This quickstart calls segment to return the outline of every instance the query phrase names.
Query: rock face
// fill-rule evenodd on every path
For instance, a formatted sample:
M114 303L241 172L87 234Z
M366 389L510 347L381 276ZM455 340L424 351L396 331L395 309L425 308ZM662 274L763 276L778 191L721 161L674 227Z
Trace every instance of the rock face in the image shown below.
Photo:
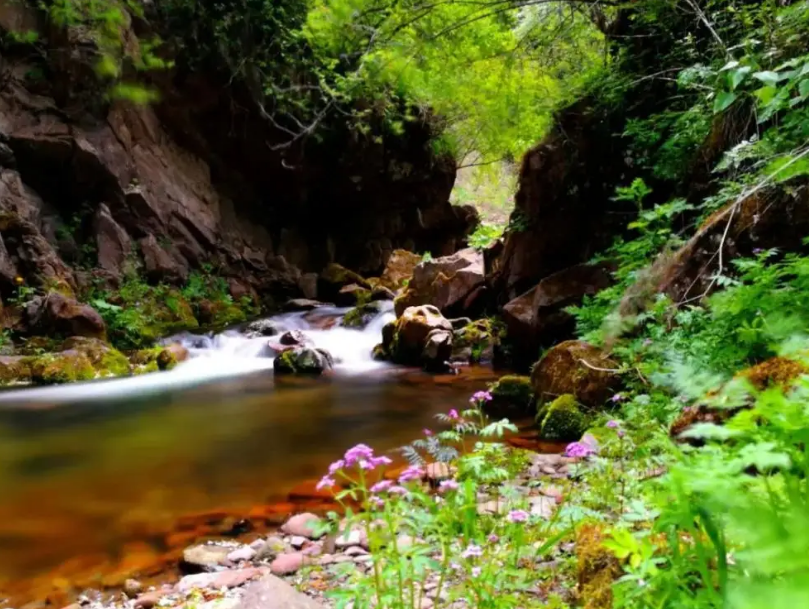
M552 347L537 364L532 372L531 380L534 391L540 401L549 401L565 394L570 394L582 405L591 409L597 409L603 407L614 393L620 381L618 375L608 371L616 369L617 364L604 355L597 347L581 341L567 341Z
M467 248L449 256L421 262L416 267L404 293L395 299L395 308L397 316L401 316L406 308L421 305L431 305L439 309L441 313L452 316L460 316L470 308L472 304L470 297L474 296L477 289L483 287L484 279L483 253L471 248Z
M406 365L422 366L429 370L442 370L452 353L452 344L453 336L451 323L443 317L438 309L430 304L406 309L400 317L383 328L383 338L382 351L394 362Z
M337 118L322 139L280 150L273 145L289 138L261 116L242 82L228 83L225 69L204 74L187 68L182 50L176 58L176 69L153 75L161 102L141 107L124 101L104 102L104 88L87 69L87 48L59 48L58 42L39 55L20 47L20 56L10 46L3 49L4 82L0 95L0 294L8 295L18 274L33 286L61 284L76 290L78 263L100 269L95 273L105 278L119 278L130 257L143 267L150 280L180 283L203 263L214 263L224 277L238 278L262 293L288 298L302 295L300 270L318 270L331 261L362 272L380 272L397 246L447 255L462 245L477 221L468 209L452 207L448 202L456 171L452 159L435 155L430 146L432 135L427 122L409 122L400 136L373 134L360 138ZM17 13L26 11L24 3L7 3L0 26L2 36ZM26 76L36 70L50 75L34 82ZM160 29L159 17L150 14L145 23ZM306 295L315 296L308 280Z
M506 324L509 336L516 345L534 358L539 347L551 345L561 340L571 338L575 329L575 322L572 316L564 310L567 306L580 303L584 295L593 295L609 286L613 283L609 264L591 265L582 264L565 269L546 277L533 288L511 301L503 307L503 318Z

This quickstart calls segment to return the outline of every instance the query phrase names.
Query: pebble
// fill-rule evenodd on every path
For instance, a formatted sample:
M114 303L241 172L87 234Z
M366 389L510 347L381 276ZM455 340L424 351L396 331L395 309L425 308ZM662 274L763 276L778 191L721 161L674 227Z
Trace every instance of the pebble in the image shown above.
M529 500L531 507L530 511L532 515L538 516L544 519L549 519L552 515L557 501L553 498L542 495L541 496L531 497Z
M258 560L271 559L287 550L286 545L282 539L276 536L270 536L263 542L263 546L257 550L253 560Z
M143 585L137 580L129 578L124 583L123 590L125 595L129 598L135 598L141 593L143 589Z
M250 546L245 546L232 551L227 555L227 560L235 563L252 560L258 551Z
M363 532L358 529L351 529L341 533L335 540L335 546L338 548L345 548L362 545L367 545L367 539L365 540L365 544L363 544Z
M369 553L361 547L357 546L353 546L348 548L343 552L347 556L359 556L366 555Z
M277 556L270 566L272 574L277 576L290 575L300 570L304 563L304 554L299 552L284 554Z
M177 584L176 587L177 592L186 593L197 588L201 589L212 588L231 588L239 586L256 577L266 573L266 568L252 568L237 569L217 572L215 573L202 573L184 576Z
M183 553L183 562L201 569L209 569L230 564L227 556L233 549L225 546L209 544L203 544L186 548Z
M151 609L157 605L159 600L166 594L162 591L151 591L140 595L135 601L133 605L134 609Z
M300 548L306 543L307 539L306 537L300 535L296 535L289 538L289 543L292 547L296 548Z
M300 536L314 539L321 536L315 534L314 530L321 522L321 518L311 513L303 513L291 517L281 528L282 532L292 536Z

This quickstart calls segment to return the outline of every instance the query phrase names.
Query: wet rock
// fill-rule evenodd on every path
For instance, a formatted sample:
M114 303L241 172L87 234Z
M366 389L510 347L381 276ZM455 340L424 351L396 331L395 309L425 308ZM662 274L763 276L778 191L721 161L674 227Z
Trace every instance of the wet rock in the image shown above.
M388 288L382 285L378 285L373 288L370 297L372 301L391 301L395 299L395 293Z
M282 532L289 535L296 535L312 539L319 538L322 534L317 534L316 529L322 523L322 519L316 515L311 513L302 513L291 517L281 528Z
M474 363L489 362L493 360L495 347L499 346L499 339L496 335L489 320L478 320L459 327L457 324L468 318L461 318L450 321L455 329L453 333L453 343L452 360L457 361Z
M221 571L210 573L201 573L185 576L176 584L176 591L183 593L187 593L195 589L212 589L233 588L241 586L251 580L267 575L266 567L250 567L252 568L237 569Z
M273 575L280 576L289 575L294 573L301 569L305 561L305 555L299 551L294 553L282 554L276 557L271 563L270 568Z
M153 609L153 607L157 606L161 598L167 595L167 592L162 590L156 590L147 592L138 596L133 605L134 609Z
M32 383L46 385L90 380L96 378L96 371L88 356L77 351L65 351L57 353L39 356L30 360L30 370Z
M231 547L208 544L203 544L184 549L182 562L184 567L196 570L211 570L217 567L232 564L228 557L233 548Z
M432 331L427 337L422 354L422 365L427 371L438 372L445 371L448 367L447 363L452 354L453 348L453 336L451 332L438 329Z
M284 305L282 310L290 312L299 311L308 311L329 305L330 304L310 299L300 298L298 299L294 299L288 300Z
M298 281L298 285L305 299L313 300L317 300L317 287L318 277L317 273L303 273Z
M273 366L276 374L296 374L319 375L333 368L334 364L334 359L327 351L318 348L304 347L293 347L288 350L284 351L273 360Z
M189 351L182 345L178 343L172 343L164 348L157 354L156 361L157 365L160 370L169 370L173 368L179 363L187 360L189 356Z
M322 609L321 605L306 595L298 591L294 587L275 576L266 576L251 584L246 588L239 604L235 609Z
M249 337L254 337L267 336L265 337L275 336L285 331L283 325L278 322L271 319L263 319L250 322L245 329L245 334Z
M587 420L581 412L574 396L567 393L555 399L540 415L540 436L543 440L566 442L578 441L587 426Z
M394 362L406 365L423 365L430 367L442 364L449 356L446 350L449 342L449 353L451 353L452 329L450 322L443 317L438 309L430 305L415 307L409 307L396 321L383 327L383 342L384 348ZM429 341L431 345L429 352L426 348ZM438 334L431 334L438 330ZM432 335L434 339L428 340Z
M126 596L130 598L135 598L141 593L143 589L143 585L137 580L129 578L124 583L123 590Z
M289 540L289 544L293 547L297 549L301 548L307 542L307 538L299 535L293 535Z
M0 356L0 385L26 384L31 381L31 361L29 357L15 356Z
M335 303L339 306L353 306L369 302L371 299L371 290L356 284L350 284L341 288L335 298Z
M397 316L401 316L408 307L431 304L445 314L461 314L469 308L466 301L475 289L481 286L484 281L483 253L469 247L449 256L421 262L414 270L413 276L404 292L395 301L395 309Z
M551 348L534 368L531 377L533 390L540 400L547 400L566 394L572 394L580 404L589 409L596 409L604 407L607 401L614 393L620 382L620 377L610 370L617 369L617 364L606 356L599 348L582 341L566 341Z
M272 559L279 554L283 553L287 549L285 543L280 537L274 536L270 536L256 549L256 553L254 557L255 561L262 560Z
M357 307L347 312L342 321L344 327L356 328L360 329L364 328L376 317L385 310L386 304L379 301L374 301Z
M413 275L414 269L422 260L422 256L406 250L398 249L392 252L380 277L380 285L394 292L402 287Z
M283 333L278 340L282 345L291 346L302 346L311 344L312 342L301 330L291 330Z
M57 292L52 292L44 296L37 296L26 305L25 313L28 329L31 334L59 337L77 336L104 339L106 338L106 327L104 321L95 309Z

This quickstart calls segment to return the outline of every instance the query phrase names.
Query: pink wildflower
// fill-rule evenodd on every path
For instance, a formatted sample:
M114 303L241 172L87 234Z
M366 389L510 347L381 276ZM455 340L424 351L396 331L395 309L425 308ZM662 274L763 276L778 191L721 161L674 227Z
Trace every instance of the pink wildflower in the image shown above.
M572 458L585 458L596 453L590 446L582 442L574 442L567 445L565 452L565 456Z
M456 420L460 418L457 410L455 409L451 409L448 413L448 417L452 420Z
M490 402L493 398L490 392L486 391L479 391L474 393L470 400L471 403L474 404L481 402Z
M373 485L369 490L373 493L382 493L388 491L393 486L393 482L388 480L382 480Z
M444 480L439 483L439 492L447 492L459 489L458 483L454 480Z
M346 462L341 459L330 464L329 469L329 475L333 475L343 468Z
M508 515L508 520L514 523L522 523L526 522L529 518L528 512L521 510L511 510Z
M344 462L345 466L351 466L356 464L361 461L368 461L373 458L373 449L364 444L358 444L347 451L344 456Z
M398 486L394 486L390 487L389 492L393 494L405 495L409 492L406 488L396 485Z
M488 536L487 540L488 542L493 544L498 542L500 537L493 533Z
M466 559L480 557L483 555L483 551L481 547L474 544L469 544L462 554L462 557Z
M611 420L607 422L606 427L612 429L616 429L620 426L620 422L616 420Z
M318 490L322 490L328 488L332 488L336 483L334 479L328 476L324 476L318 483L315 488Z
M433 435L433 432L429 429L425 428L424 430L423 428L423 434L428 437Z
M424 476L424 471L417 466L408 466L400 475L398 480L400 484L416 480L420 480Z
M480 576L481 572L481 567L476 567L471 568L471 573L472 577L476 578Z

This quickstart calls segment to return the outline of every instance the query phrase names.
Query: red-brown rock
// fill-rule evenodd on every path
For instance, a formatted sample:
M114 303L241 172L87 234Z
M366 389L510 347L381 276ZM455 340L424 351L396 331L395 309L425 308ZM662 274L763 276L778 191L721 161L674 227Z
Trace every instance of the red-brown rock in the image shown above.
M394 291L394 292L403 286L413 275L414 269L422 260L422 256L406 250L398 249L392 252L380 277L380 285Z
M57 336L77 336L102 339L106 339L106 327L102 318L91 306L80 303L57 292L52 292L44 296L35 298L29 302L26 308L26 315L29 332L35 334Z

